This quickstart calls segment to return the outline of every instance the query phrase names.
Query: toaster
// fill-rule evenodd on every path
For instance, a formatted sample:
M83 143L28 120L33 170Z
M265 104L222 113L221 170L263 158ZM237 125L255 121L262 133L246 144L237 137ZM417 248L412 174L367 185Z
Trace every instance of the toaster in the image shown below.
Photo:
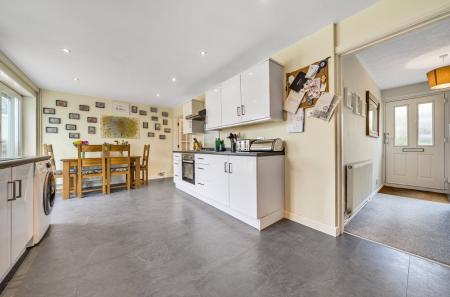
M250 151L250 149L251 143L255 140L247 139L241 139L237 141L237 150L240 151Z
M273 151L275 152L284 151L284 145L282 139L278 138L274 139L263 139L255 140L251 142L249 151Z

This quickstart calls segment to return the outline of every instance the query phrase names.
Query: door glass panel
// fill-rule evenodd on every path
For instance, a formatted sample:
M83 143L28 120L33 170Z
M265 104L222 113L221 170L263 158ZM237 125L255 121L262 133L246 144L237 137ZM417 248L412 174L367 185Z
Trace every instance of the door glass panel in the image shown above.
M423 146L429 146L433 145L433 102L429 102L425 103L418 104L418 145Z
M407 146L408 144L408 107L406 106L396 106L394 109L394 131L395 135L394 142L395 146Z

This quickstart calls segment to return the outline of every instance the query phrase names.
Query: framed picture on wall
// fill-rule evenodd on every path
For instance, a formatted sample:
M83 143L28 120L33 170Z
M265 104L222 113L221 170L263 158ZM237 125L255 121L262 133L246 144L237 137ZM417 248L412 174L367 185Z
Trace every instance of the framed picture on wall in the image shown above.
M87 122L90 123L97 123L98 120L97 117L87 117Z
M46 133L58 133L58 128L56 127L46 127Z
M143 128L148 129L148 122L143 122Z
M166 139L166 135L159 135L159 139Z
M136 106L131 106L131 112L134 113L138 113L138 107Z
M69 133L69 138L72 139L80 139L80 133L75 133L71 132L73 133Z
M66 107L68 106L68 102L66 100L62 100L58 99L56 101L56 106L61 107Z
M150 107L150 112L155 113L157 113L158 109L155 107Z
M352 94L347 87L344 87L343 93L344 101L343 99L344 105L345 107L351 110L353 109L352 102Z
M96 127L94 126L88 126L88 134L96 134Z
M89 111L90 109L91 108L87 105L79 105L79 110L82 111Z
M129 115L130 111L130 105L126 103L118 102L113 102L112 104L112 108L111 112L116 115Z
M171 129L169 128L164 128L164 132L166 133L170 133L171 131Z
M160 119L156 116L152 116L151 119L152 121L156 121L156 122Z
M155 137L155 133L153 132L148 132L147 136L148 134L148 137Z
M80 114L76 113L69 113L69 119L79 120L80 118Z
M148 115L147 114L147 111L143 110L139 110L139 115L144 116Z
M105 108L105 103L103 102L95 102L95 107L98 108Z
M168 119L163 119L163 125L168 125Z
M167 112L162 112L162 116L164 117L168 117L169 115L169 113Z
M61 124L61 118L49 117L49 123L52 124Z
M44 107L43 110L43 114L56 114L56 109L54 108L48 108Z
M155 123L155 130L158 130L156 131L161 130L161 124L159 123Z
M66 130L77 130L77 126L74 124L66 124L65 127Z

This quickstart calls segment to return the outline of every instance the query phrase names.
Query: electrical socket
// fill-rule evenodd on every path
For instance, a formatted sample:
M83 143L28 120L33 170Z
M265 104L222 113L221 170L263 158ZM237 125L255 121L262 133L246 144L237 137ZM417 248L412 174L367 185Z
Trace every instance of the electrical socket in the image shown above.
M165 172L159 172L158 175L161 176L165 176Z

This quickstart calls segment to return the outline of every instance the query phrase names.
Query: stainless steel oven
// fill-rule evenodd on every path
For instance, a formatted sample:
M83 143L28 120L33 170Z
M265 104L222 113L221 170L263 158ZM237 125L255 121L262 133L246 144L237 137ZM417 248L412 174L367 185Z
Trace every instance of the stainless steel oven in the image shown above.
M195 185L195 161L194 154L190 153L186 153L182 154L182 180L191 183Z

